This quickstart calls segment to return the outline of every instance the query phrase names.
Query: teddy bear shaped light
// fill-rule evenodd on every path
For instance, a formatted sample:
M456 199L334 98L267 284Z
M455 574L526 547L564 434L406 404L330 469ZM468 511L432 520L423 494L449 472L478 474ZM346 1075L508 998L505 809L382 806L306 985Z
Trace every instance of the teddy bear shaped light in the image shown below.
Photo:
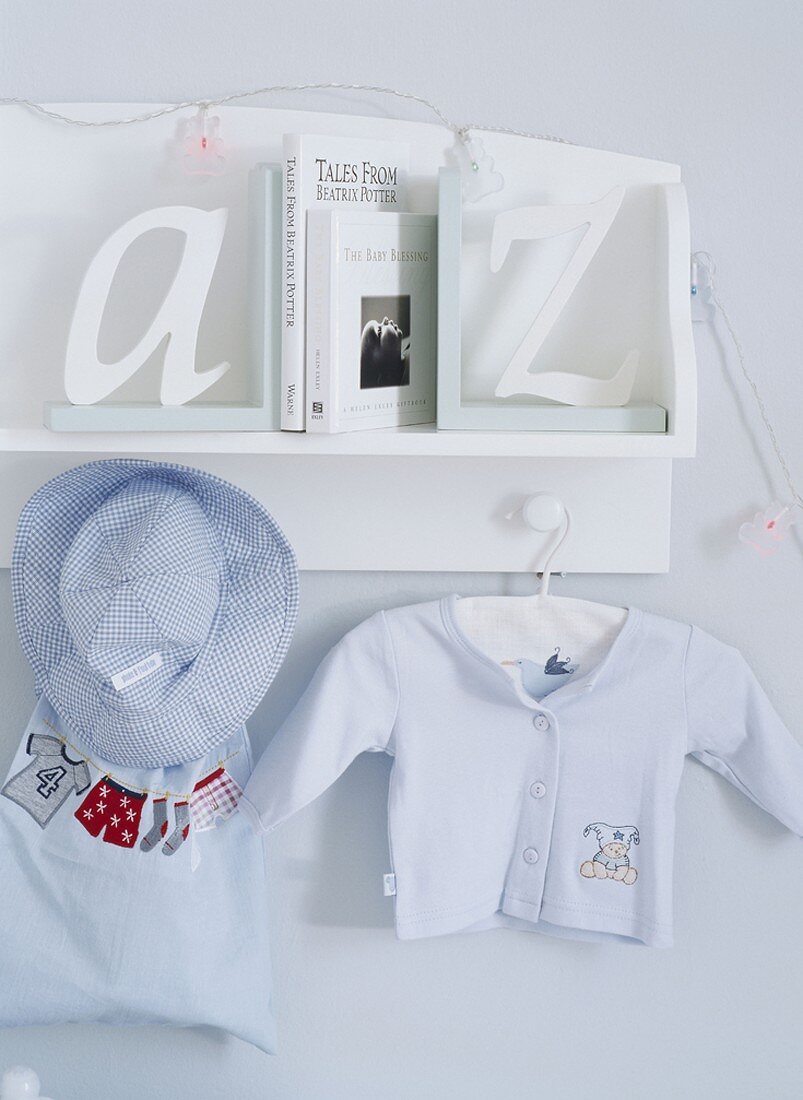
M611 826L601 822L588 824L582 833L585 838L593 831L596 835L599 849L592 859L584 861L580 867L580 874L585 878L611 879L631 886L639 876L637 870L631 866L628 853L632 843L638 845L640 841L638 829L632 826Z

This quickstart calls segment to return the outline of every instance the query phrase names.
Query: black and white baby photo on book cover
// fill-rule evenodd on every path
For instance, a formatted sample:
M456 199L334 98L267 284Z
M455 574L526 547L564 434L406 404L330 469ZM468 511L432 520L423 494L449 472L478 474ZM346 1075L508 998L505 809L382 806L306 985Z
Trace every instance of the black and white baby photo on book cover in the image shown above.
M410 295L390 296L364 296L361 301L361 312L362 326L360 341L360 389L409 386L410 382L410 362L411 342L410 317Z

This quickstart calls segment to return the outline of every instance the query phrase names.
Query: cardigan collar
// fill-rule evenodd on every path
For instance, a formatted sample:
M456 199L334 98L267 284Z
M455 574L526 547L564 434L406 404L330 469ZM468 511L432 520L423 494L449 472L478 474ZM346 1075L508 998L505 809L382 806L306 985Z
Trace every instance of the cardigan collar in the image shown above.
M453 593L440 600L441 619L449 639L464 649L467 653L493 671L495 675L503 677L509 688L525 706L538 710L551 709L553 701L586 692L591 692L599 681L610 671L614 656L618 654L637 630L641 620L641 610L626 606L627 617L602 660L592 669L568 683L557 687L540 701L526 693L517 680L512 677L494 660L470 639L459 623L455 604L463 597Z

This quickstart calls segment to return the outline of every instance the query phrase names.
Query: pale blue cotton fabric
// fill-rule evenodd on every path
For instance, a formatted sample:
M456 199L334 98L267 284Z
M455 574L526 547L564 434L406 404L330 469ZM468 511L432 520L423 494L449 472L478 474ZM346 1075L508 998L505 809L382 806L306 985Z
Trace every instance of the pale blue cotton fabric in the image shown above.
M502 926L533 929L561 936L666 946L672 943L672 886L676 796L685 758L689 753L716 771L799 836L803 833L803 749L785 728L740 653L698 629L633 609L597 667L578 671L540 700L533 699L462 631L456 613L457 597L378 613L349 633L325 658L306 693L260 759L241 804L258 830L270 831L326 789L361 751L382 751L393 757L389 797L390 872L395 875L396 933L404 939Z
M72 1022L95 1022L129 1025L209 1026L222 1029L272 1054L276 1047L267 928L268 891L262 843L239 811L200 833L191 824L188 839L170 856L157 847L143 852L139 842L153 823L153 795L144 803L135 845L124 849L89 833L75 817L88 792L71 790L44 827L16 801L0 794L0 1027ZM244 787L252 767L248 735L243 727L197 762L159 769L125 769L92 753L42 696L8 774L12 778L31 763L30 737L64 737L69 761L86 758L92 787L108 774L126 788L170 791L168 837L172 829L175 802L221 763L233 780ZM60 777L50 758L41 776L43 791L56 790Z
M35 671L37 695L44 693L85 744L119 766L158 768L199 758L241 727L269 687L288 650L298 611L298 573L293 551L279 526L260 503L239 488L204 471L175 464L124 458L102 460L70 469L43 485L26 504L20 516L12 560L12 592L20 642Z

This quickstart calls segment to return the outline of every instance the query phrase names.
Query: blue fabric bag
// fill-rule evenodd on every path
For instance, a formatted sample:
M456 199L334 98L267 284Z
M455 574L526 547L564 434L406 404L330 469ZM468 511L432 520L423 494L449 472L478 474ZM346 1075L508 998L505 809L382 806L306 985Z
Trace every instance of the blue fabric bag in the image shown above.
M207 824L214 810L202 787L194 800L191 794L198 783L223 769L229 796L245 785L252 768L249 740L244 728L197 762L160 769L123 769L90 753L42 697L23 737L0 797L0 889L3 933L0 957L0 1027L72 1022L216 1026L273 1054L276 1041L267 928L268 893L262 840L254 835L242 813L230 812L232 799L211 794L221 811ZM184 836L182 802L188 807L188 833ZM146 849L141 846L153 829L156 842Z
M298 607L298 577L294 554L277 524L259 503L233 485L197 469L137 459L115 459L87 464L61 474L35 493L20 516L12 563L14 611L21 642L35 672L38 703L0 793L0 1026L86 1021L220 1027L270 1053L275 1050L267 929L267 891L263 847L238 809L239 796L253 768L245 721L267 690L289 647Z

